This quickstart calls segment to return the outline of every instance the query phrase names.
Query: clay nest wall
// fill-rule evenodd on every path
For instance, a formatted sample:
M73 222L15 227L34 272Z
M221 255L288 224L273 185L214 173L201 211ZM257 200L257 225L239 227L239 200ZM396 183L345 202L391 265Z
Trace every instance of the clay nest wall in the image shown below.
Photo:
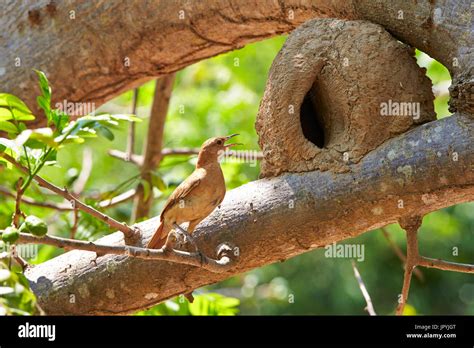
M347 171L348 164L358 162L362 157L385 141L418 125L435 119L431 82L425 75L425 70L417 65L414 56L414 49L396 40L380 26L369 22L328 19L315 19L305 23L291 34L272 64L256 122L259 143L264 155L261 167L261 177L275 176L285 172L301 172L317 170Z

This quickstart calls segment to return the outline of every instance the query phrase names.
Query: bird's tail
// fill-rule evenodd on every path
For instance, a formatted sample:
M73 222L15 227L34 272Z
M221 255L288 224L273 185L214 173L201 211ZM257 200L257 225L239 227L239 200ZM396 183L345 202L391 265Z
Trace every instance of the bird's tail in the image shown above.
M149 242L147 246L147 248L156 249L160 249L165 243L169 232L169 228L165 226L164 222L162 221L161 220L160 224Z

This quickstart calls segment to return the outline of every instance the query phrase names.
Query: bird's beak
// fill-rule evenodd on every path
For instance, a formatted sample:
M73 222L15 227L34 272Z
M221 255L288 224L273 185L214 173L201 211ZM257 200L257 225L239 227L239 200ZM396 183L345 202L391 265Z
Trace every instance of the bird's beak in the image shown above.
M232 144L228 144L224 145L225 148L229 148L233 146L240 145L244 145L241 143L230 143ZM234 137L240 135L238 134L233 134L225 137L225 141L226 141Z

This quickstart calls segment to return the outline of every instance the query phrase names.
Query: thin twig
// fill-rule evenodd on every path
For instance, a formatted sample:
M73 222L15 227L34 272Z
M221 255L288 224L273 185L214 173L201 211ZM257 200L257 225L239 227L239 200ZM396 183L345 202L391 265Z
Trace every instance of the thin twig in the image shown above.
M149 122L146 141L144 141L143 157L140 168L141 182L147 182L152 188L152 173L159 165L161 158L162 147L164 132L164 128L173 86L175 78L175 74L169 74L156 80L156 85L154 94L152 107L150 113ZM131 219L132 222L143 218L149 216L153 201L153 190L146 197L143 185L141 183L137 188L137 195L135 196L133 209Z
M67 188L62 189L44 179L36 174L33 178L40 186L46 188L69 201L74 207L104 222L112 228L121 231L128 238L132 237L136 234L136 230L124 223L121 223L109 216L100 212L92 207L87 205L79 200L66 189ZM26 173L29 170L19 163L12 157L5 153L1 153L0 155L20 170Z
M406 261L406 257L405 255L399 246L394 242L389 233L386 227L382 227L381 229L390 246L394 252L402 262L404 266ZM421 281L423 282L424 278L423 274L420 269L415 268L413 271L414 275Z
M371 316L376 316L376 313L373 306L372 301L364 283L354 261L352 259L352 265L355 276L357 280L362 293L367 305L366 309Z
M434 268L443 270L466 273L474 273L474 265L468 264L458 263L446 261L438 259L434 259L421 256L420 255L417 261L419 266L430 268Z
M16 245L12 245L11 251L11 255L15 261L19 264L22 269L22 271L24 271L29 267L30 267L29 263L18 254Z
M83 152L83 157L81 169L79 176L73 186L73 190L74 194L79 195L82 193L86 185L92 171L93 164L92 151L90 148L86 147Z
M127 141L127 148L126 153L129 159L134 154L135 136L135 122L131 122L129 125L129 129ZM132 115L136 115L137 104L138 100L139 88L135 88L133 92L132 111Z
M136 195L136 191L135 189L131 189L129 190L124 192L116 196L109 199L101 200L103 201L99 202L99 207L103 209L118 205L131 199Z
M24 182L23 177L19 177L19 178L16 184L16 189L17 189L15 201L15 210L14 212L12 221L14 226L18 228L19 226L20 217L24 216L24 215L21 209L21 204L22 196L24 192L22 188L22 186ZM30 170L25 168L28 173L29 171Z
M112 149L108 151L109 155L115 158L132 163L138 166L142 166L143 162L143 156L135 154L128 158L126 152L118 150ZM186 156L191 155L198 155L200 148L165 148L162 150L161 157L163 158L167 156L180 155ZM229 157L236 158L242 158L242 156L245 156L245 151L244 153L237 151L228 151L227 154ZM263 154L260 152L256 152L255 157L256 160L260 160L263 159Z
M63 203L58 204L49 202L45 202L37 201L29 197L22 195L21 199L24 204L41 207L42 208L52 209L60 211L70 211L74 210L70 203L65 204ZM115 206L122 203L127 201L134 197L135 193L136 193L135 189L131 189L116 196L109 199L105 199L99 202L99 207L103 209ZM14 198L16 198L16 194L7 188L0 185L0 194Z
M70 234L70 238L73 239L75 238L77 231L79 223L79 213L78 209L74 209L73 212L73 226L71 227Z
M421 217L410 217L408 218L404 218L399 221L401 227L406 230L407 240L407 255L406 259L404 279L401 297L396 312L397 315L402 315L408 296L412 273L416 266L459 272L468 273L474 273L474 265L468 264L458 263L425 257L420 255L418 249L417 231L421 225Z
M28 244L41 244L50 245L68 250L81 250L94 252L100 255L110 254L119 255L126 255L137 258L153 260L162 260L200 267L212 272L217 273L225 272L232 267L234 260L230 252L218 253L219 259L213 259L199 253L193 253L173 249L171 246L160 249L152 249L123 245L104 245L86 241L70 239L47 235L43 237L39 238L27 233L20 233L17 243ZM0 236L4 232L0 230ZM172 244L167 242L167 245ZM221 250L226 249L221 247Z

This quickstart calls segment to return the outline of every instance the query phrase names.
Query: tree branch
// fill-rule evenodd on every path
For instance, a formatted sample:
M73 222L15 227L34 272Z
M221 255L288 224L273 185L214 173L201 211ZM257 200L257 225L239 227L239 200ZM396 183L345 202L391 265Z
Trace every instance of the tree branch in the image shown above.
M71 202L73 208L76 208L84 212L93 216L109 225L110 227L118 230L124 233L127 238L133 238L136 234L136 230L133 228L128 226L124 223L119 222L114 219L83 203L79 200L65 188L66 189L62 189L51 183L36 174L33 179L42 187L46 188L60 196ZM0 157L1 156L11 163L22 172L28 173L28 169L26 168L9 155L5 153L0 153Z
M198 155L200 148L164 148L161 153L161 158L168 156L179 156ZM130 162L138 166L142 166L143 162L143 156L134 154L131 158L127 158L126 153L115 149L108 150L109 155L115 158L120 159L127 162ZM242 158L247 156L248 152L244 150L245 151L238 151L232 150L225 153L225 157L237 158ZM250 150L252 152L251 156L257 160L262 160L263 156L262 152Z
M352 265L354 273L355 276L367 305L366 309L371 316L376 316L376 313L373 306L372 301L364 283L360 274L356 266L354 261L352 259Z
M153 187L152 180L152 172L159 164L161 160L162 145L165 121L168 111L169 102L175 78L175 74L171 74L162 77L156 81L154 97L150 115L147 137L144 147L143 153L144 153L140 168L141 175L141 179L148 183L150 187ZM152 189L146 198L142 183L137 188L137 193L135 197L133 212L131 220L134 221L149 216L151 207L153 200L153 193Z
M328 245L398 221L404 216L423 215L448 206L474 200L474 172L471 167L474 162L474 120L460 114L425 124L390 140L368 154L357 164L351 164L348 172L337 174L319 171L303 173L286 174L275 178L258 180L228 192L221 206L199 225L192 234L200 251L212 256L218 245L227 240L235 253L240 255L239 261L226 273L211 273L200 268L160 261L129 259L118 256L100 257L93 266L94 254L77 251L67 253L27 270L25 274L43 309L49 314L120 314L131 313L203 286L221 281L234 275ZM145 246L159 223L159 217L138 224L142 234L137 246ZM96 244L123 245L123 234L115 233L98 240ZM71 294L76 294L76 302L71 304L69 300ZM113 298L103 295L113 291ZM398 203L403 200L403 209ZM139 288L129 284L140 284Z
M384 236L387 240L388 241L390 246L399 259L403 262L403 267L405 267L406 260L406 256L405 255L400 248L392 239L386 227L382 227L381 229ZM416 267L413 271L413 272L417 278L421 281L424 281L423 273L418 269Z
M270 1L228 0L209 2L190 2L183 0L175 1L82 3L76 0L54 3L55 14L54 19L48 10L50 0L40 0L33 2L0 2L0 13L4 13L1 27L5 33L0 44L0 62L14 62L3 66L2 91L22 97L31 109L36 111L37 81L31 69L40 67L46 72L54 90L53 104L65 100L69 102L92 103L97 107L116 96L157 77L172 73L203 59L242 47L246 44L289 32L311 18L330 18L367 20L381 25L400 40L427 53L449 69L453 78L451 101L458 106L457 99L469 98L468 88L472 83L472 55L464 35L470 24L470 16L458 16L459 13L470 13L470 1L451 2L443 0L416 2L402 0L375 1L371 0L337 1L329 2L322 0L307 1L293 0ZM37 12L41 20L36 24L31 22L25 14L33 10ZM81 12L74 19L75 26L71 27L70 10ZM21 58L21 70L14 63L17 57ZM456 89L457 85L465 86L466 91ZM78 45L79 38L88 45ZM405 15L399 20L400 10ZM120 41L123 45L113 45Z
M37 201L29 197L22 195L21 199L22 203L43 208L52 209L60 211L70 211L75 210L70 203L65 204L63 203L58 204L50 202L45 202ZM134 197L136 192L134 188L123 193L109 199L104 200L99 202L99 207L104 209L107 208L112 207L127 201ZM0 194L14 198L16 197L16 194L4 186L0 186Z
M127 141L127 148L126 150L127 158L131 158L134 153L135 139L135 122L131 122L130 124L129 122L129 127ZM139 88L135 88L133 91L132 106L132 114L136 116L137 105L139 92Z
M407 238L407 260L405 266L405 271L402 292L396 312L397 315L402 315L408 296L411 280L413 270L418 266L422 266L426 267L459 272L470 273L474 273L474 265L450 262L437 259L433 259L424 257L419 254L418 246L417 233L421 225L422 219L416 216L414 217L407 217L400 219L400 226L406 230Z
M135 258L143 259L168 261L183 264L199 267L211 272L219 273L227 271L233 264L235 257L232 256L232 251L228 246L224 244L217 250L218 260L212 259L198 252L187 252L173 249L170 242L173 238L168 238L166 248L160 249L150 249L124 245L103 245L88 241L70 239L47 235L43 237L39 238L27 233L20 233L17 244L39 244L50 245L67 250L77 250L88 251L96 253L99 257L108 254L129 256ZM1 236L4 231L0 231Z

